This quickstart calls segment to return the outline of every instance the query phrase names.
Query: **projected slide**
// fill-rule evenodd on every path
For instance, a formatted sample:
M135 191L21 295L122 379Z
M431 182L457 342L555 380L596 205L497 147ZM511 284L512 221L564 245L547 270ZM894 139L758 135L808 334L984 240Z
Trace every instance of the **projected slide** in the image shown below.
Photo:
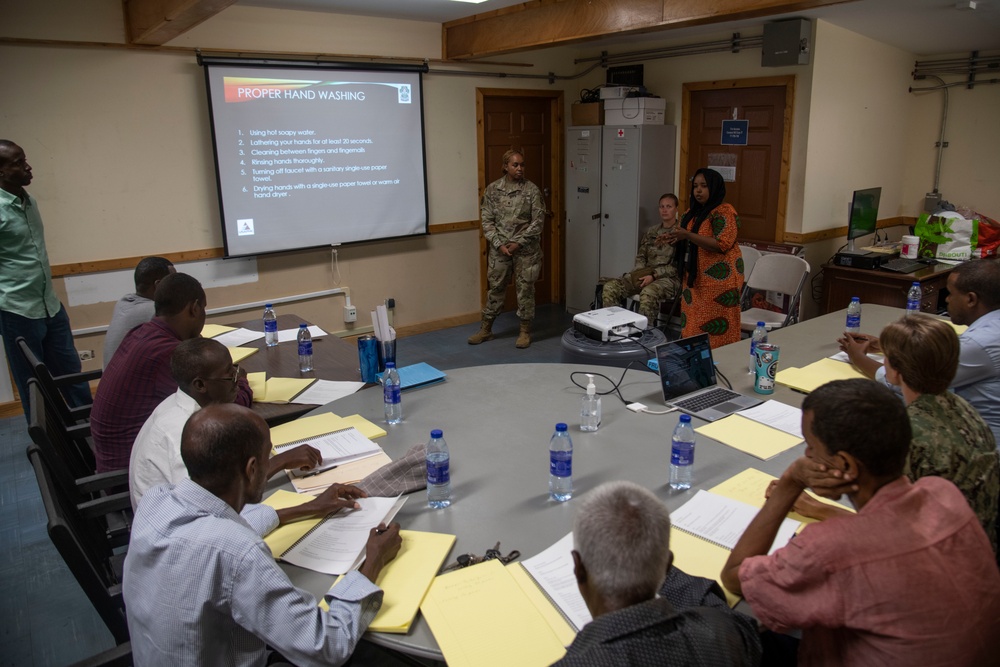
M248 67L205 63L209 94L217 172L227 257L427 233L427 214L420 73L411 72L300 68Z

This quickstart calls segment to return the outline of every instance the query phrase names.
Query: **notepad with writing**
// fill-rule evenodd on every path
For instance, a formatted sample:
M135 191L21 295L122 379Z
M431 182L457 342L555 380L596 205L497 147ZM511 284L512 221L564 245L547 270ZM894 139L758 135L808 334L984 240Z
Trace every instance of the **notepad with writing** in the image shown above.
M400 384L401 390L425 386L443 381L446 377L445 373L424 362L406 366L397 369L400 379ZM383 373L380 373L376 375L380 381Z
M402 497L393 498L370 497L357 499L360 509L340 511L321 520L286 550L276 556L282 561L318 572L334 575L343 574L358 565L363 559L364 551L371 529L384 522L389 523L406 499Z

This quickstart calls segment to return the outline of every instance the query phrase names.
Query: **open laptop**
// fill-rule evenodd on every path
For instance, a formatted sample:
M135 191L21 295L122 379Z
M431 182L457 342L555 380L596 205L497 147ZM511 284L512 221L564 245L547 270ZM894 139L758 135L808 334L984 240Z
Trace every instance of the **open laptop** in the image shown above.
M745 395L717 386L716 374L708 334L702 334L664 343L655 349L665 404L709 422L717 420L739 411L763 403L761 399Z

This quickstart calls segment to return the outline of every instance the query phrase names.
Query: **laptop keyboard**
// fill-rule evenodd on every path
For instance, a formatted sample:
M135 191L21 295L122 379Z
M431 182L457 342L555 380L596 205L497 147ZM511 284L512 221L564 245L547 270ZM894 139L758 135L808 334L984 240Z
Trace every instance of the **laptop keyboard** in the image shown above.
M900 273L911 273L926 267L923 263L905 258L895 258L881 263L880 268Z
M691 398L675 401L673 405L683 410L690 412L697 412L717 405L724 402L740 397L740 394L728 390L723 388L717 388Z

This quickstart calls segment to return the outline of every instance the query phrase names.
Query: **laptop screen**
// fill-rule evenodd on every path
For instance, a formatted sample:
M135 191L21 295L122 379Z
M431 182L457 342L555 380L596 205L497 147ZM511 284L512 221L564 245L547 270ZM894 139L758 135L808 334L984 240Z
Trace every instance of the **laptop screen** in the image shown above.
M704 388L714 386L716 382L715 371L708 334L701 334L691 337L665 343L655 347L664 398L668 403L680 397Z

